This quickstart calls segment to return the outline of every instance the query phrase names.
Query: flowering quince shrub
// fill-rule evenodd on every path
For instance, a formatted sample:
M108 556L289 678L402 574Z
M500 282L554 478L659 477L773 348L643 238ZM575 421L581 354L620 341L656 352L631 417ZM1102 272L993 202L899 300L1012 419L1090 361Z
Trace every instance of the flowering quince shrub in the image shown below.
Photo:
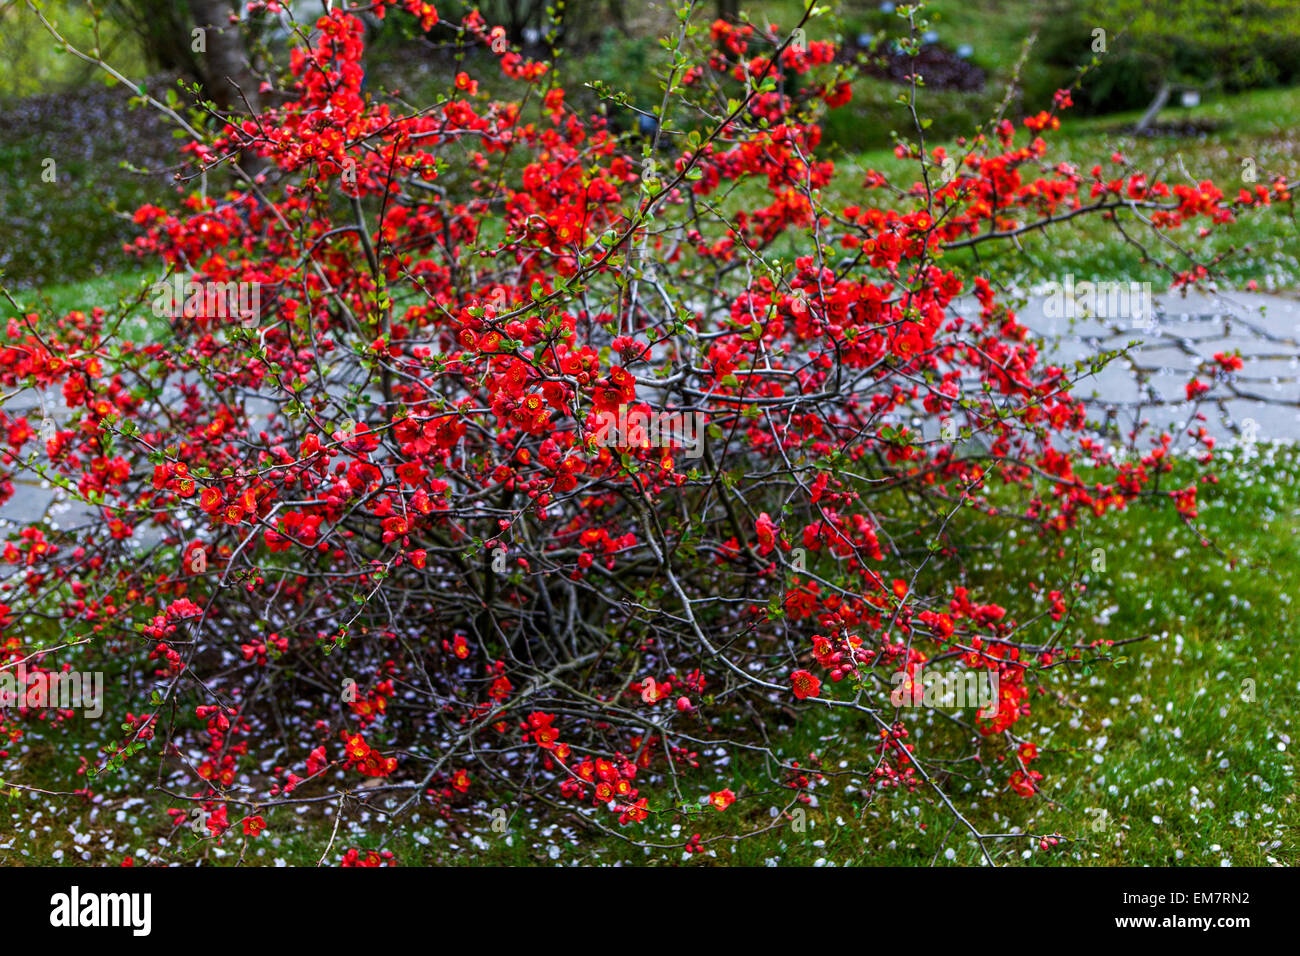
M945 264L953 252L1078 216L1141 212L1152 230L1225 227L1247 208L1291 201L1284 181L1236 195L1149 178L1115 155L1088 170L1052 161L1047 140L1071 96L1022 121L1000 120L950 154L917 138L897 146L917 172L905 183L868 170L849 203L823 199L838 170L820 149L819 116L849 100L851 68L829 43L800 43L776 28L682 22L653 135L629 137L573 105L549 64L525 59L476 14L448 24L429 3L369 4L371 16L409 16L480 52L439 101L417 107L363 90L361 10L334 9L300 34L283 75L265 81L262 114L186 128L189 167L176 208L141 207L133 252L164 274L203 283L255 283L262 293L255 322L200 307L175 316L162 341L132 345L106 310L9 317L0 363L3 386L59 393L72 414L44 435L39 422L2 413L6 499L19 473L39 472L91 509L90 519L57 533L36 522L9 537L0 614L0 660L42 670L105 668L112 675L99 750L83 755L86 793L109 771L158 789L178 827L202 809L201 839L242 841L293 823L294 804L363 800L388 813L390 834L417 807L460 820L504 804L578 812L587 825L693 853L724 837L710 823L777 800L788 814L826 781L818 755L784 752L774 727L835 711L873 798L919 790L952 807L921 738L889 698L895 676L937 666L996 676L997 703L959 720L989 782L1032 799L1043 780L1038 747L1021 732L1037 695L1106 648L1072 641L1067 619L1077 587L1018 595L986 593L957 561L971 517L1037 530L1049 552L1064 529L1144 496L1164 498L1193 522L1197 490L1160 485L1184 439L1208 462L1214 442L1201 431L1100 440L1070 389L1084 372L1049 365L987 278ZM600 430L609 414L685 415L703 424L697 440ZM68 712L17 709L0 726L10 751L27 734L56 736ZM772 787L756 793L715 756L761 754ZM381 846L322 848L342 865L388 865L394 854ZM1226 355L1188 388L1189 397L1240 364ZM654 836L690 818L701 825L684 845ZM1193 263L1174 284L1196 283L1212 272ZM263 157L257 176L240 175L250 155Z

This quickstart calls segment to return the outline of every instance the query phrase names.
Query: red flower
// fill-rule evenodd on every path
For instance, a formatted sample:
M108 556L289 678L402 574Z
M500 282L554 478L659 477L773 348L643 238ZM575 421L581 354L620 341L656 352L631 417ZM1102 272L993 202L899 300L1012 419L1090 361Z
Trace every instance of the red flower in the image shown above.
M1243 362L1241 356L1235 354L1231 355L1221 352L1214 354L1213 358L1221 367L1224 371L1229 372L1240 370L1243 366Z
M1027 773L1017 770L1009 777L1009 785L1014 792L1025 797L1033 796L1036 791L1036 782L1042 779L1042 774L1032 770Z
M356 761L364 759L370 752L370 748L363 738L359 734L346 737L345 751L350 759Z
M640 822L645 820L648 815L647 798L641 798L634 804L623 806L619 819L619 824L624 825L630 822Z
M802 699L819 696L821 683L817 677L805 670L797 670L790 674L794 693L797 698Z
M328 764L325 748L324 746L320 746L310 752L307 763L307 770L308 776L313 776L325 768Z
M226 805L223 804L210 814L209 814L206 820L206 827L214 836L218 836L227 829L229 828Z
M427 32L437 24L439 19L438 13L434 5L420 0L404 0L403 5L407 11L419 18L421 29Z
M756 522L756 530L759 542L759 548L760 554L766 555L774 549L776 542L775 534L777 530L767 513L763 512L759 516Z
M221 492L214 488L204 488L200 495L200 507L205 513L212 514L221 506L223 499Z
M61 482L96 510L88 521L49 539L35 520L0 542L8 574L0 611L0 667L26 655L21 622L48 615L127 666L132 683L209 687L236 708L208 708L176 730L200 780L228 789L242 775L287 797L307 779L313 792L283 803L332 799L362 776L387 777L399 767L362 737L378 722L459 728L430 794L442 814L465 809L471 761L484 780L537 762L536 787L558 779L565 797L604 802L624 824L648 819L633 780L654 768L699 769L723 743L751 743L743 710L789 666L743 635L773 594L814 652L787 672L796 700L867 671L908 674L937 651L999 678L998 712L975 715L977 730L995 736L1031 712L1025 644L1014 623L1040 599L1053 620L1066 620L1069 590L1041 590L1003 608L927 580L892 580L880 543L908 550L939 505L961 502L997 521L1014 516L1049 538L1152 493L1178 443L1159 429L1139 461L1080 434L1088 413L974 261L935 258L941 248L1006 238L1063 215L1142 201L1155 229L1212 227L1291 199L1285 176L1228 197L1210 182L1169 184L1117 155L1089 169L1049 158L1045 144L1071 100L1069 90L946 150L899 144L897 156L945 168L921 183L869 170L853 176L878 198L823 210L813 199L839 175L808 107L846 103L852 88L830 68L838 53L828 42L773 44L766 28L717 21L711 47L682 81L745 103L716 134L643 162L640 148L554 84L514 98L506 82L484 87L472 60L428 110L363 90L365 27L357 13L407 10L423 27L489 47L483 62L530 81L544 74L476 13L445 26L427 0L332 5L263 85L268 108L185 150L200 171L243 149L260 152L275 175L138 211L136 252L200 285L264 285L259 322L227 330L210 305L170 302L169 342L131 343L102 307L47 323L12 316L0 348L2 388L32 385L63 406L40 426L0 413L2 504L37 438ZM907 737L902 727L885 731L873 782L910 789L919 783L907 752L943 761L942 742ZM736 662L698 659L690 609L720 592L735 614L719 627ZM589 435L591 421L634 409L656 425L611 447ZM791 580L739 560L750 549L762 567L796 539L819 559ZM1223 351L1196 369L1186 398L1203 400L1243 362ZM122 543L152 525L178 558L140 563ZM1159 486L1188 520L1211 474ZM1031 743L1003 764L1003 784L1033 794ZM953 447L943 415L977 427L989 453L968 455ZM666 726L697 721L718 719L705 758ZM359 666L374 691L341 707L329 689ZM754 669L758 685L709 694L725 663ZM672 276L697 279L688 310L658 300ZM340 182L371 213L372 236L332 196ZM265 728L278 726L310 751L281 756ZM494 561L495 543L520 538L528 558ZM223 633L235 660L193 650ZM790 246L792 263L777 279L767 252ZM605 753L573 755L555 726ZM130 740L146 740L153 717L127 718ZM662 713L658 736L649 732L636 696ZM1175 287L1211 279L1207 265L1177 275ZM431 755L419 745L405 758L421 776ZM20 744L21 725L4 723L0 748ZM384 855L354 848L345 863L381 863ZM706 798L720 812L737 799L721 788ZM980 312L958 317L951 305L969 296ZM265 832L261 817L244 817L245 834ZM786 781L802 792L816 769ZM625 269L633 249L653 258Z

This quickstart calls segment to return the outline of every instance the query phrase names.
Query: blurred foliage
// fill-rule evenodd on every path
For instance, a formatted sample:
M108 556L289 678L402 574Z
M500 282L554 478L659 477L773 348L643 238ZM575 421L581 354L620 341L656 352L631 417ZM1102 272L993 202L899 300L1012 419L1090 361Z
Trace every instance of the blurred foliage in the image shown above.
M25 0L0 0L0 103L31 95L69 89L87 84L95 79L93 67L60 49L40 21L27 7ZM89 50L97 47L116 64L134 73L143 72L146 62L137 36L124 22L111 18L102 19L97 28L91 15L96 5L82 0L44 0L40 5L47 19L59 25L79 49Z
M71 281L139 266L121 247L139 234L129 214L142 203L159 201L172 195L165 170L178 161L169 127L155 110L128 107L130 92L120 86L109 88L99 85L68 92L26 98L0 111L0 232L0 282L13 289ZM153 170L150 174L123 167L124 156L139 168ZM155 95L162 96L163 78L151 85Z
M183 72L194 78L201 78L200 54L193 51L191 33L193 18L189 5L185 0L106 0L106 10L108 17L133 33L152 69Z
M1236 3L1193 0L1047 0L1033 70L1026 83L1027 99L1039 100L1071 82L1077 69L1093 59L1093 30L1105 29L1107 47L1100 66L1089 74L1075 101L1082 110L1097 113L1139 108L1149 103L1162 83L1239 91L1253 88L1291 84L1300 79L1300 9L1293 0L1252 0Z

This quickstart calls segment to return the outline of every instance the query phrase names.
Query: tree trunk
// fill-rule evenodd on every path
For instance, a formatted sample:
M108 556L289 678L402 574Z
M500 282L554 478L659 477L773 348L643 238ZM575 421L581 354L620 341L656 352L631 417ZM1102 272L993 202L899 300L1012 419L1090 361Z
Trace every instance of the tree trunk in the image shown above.
M1163 80L1155 97L1145 113L1138 123L1135 129L1135 133L1141 133L1148 129L1166 104L1172 91L1171 84Z
M223 113L256 113L260 111L260 99L257 80L252 73L239 24L230 21L235 11L230 0L188 0L195 26L205 31L206 52L203 56L204 84L208 96ZM268 162L262 157L247 151L241 156L240 165L249 176L255 176L266 168Z
M238 25L230 22L233 9L230 0L188 0L195 26L205 31L204 79L209 97L224 111L244 111L243 99L257 111L257 86L252 77L244 48L243 37Z

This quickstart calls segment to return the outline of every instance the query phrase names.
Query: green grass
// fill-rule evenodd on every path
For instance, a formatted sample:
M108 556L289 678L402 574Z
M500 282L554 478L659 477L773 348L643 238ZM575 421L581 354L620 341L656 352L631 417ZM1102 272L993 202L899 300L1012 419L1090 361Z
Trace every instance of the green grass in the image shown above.
M144 203L174 203L176 194L163 171L178 162L177 142L169 138L156 112L125 107L130 93L120 86L113 88L89 86L67 93L19 103L0 111L0 192L0 231L7 241L0 248L0 278L7 286L31 289L139 266L122 248L142 232L131 220L131 213ZM127 160L137 169L125 168Z
M119 272L109 272L93 278L50 285L38 290L9 290L20 314L36 313L47 318L64 316L73 311L88 312L97 305L107 312L106 326L118 336L139 344L159 341L167 332L167 320L155 317L150 307L154 296L147 290L158 277L143 270L128 270ZM7 314L16 312L6 298L3 311Z
M984 832L1060 833L1068 842L1046 851L1026 837L988 843L998 863L1036 865L1271 865L1300 859L1294 749L1300 706L1299 626L1289 606L1300 589L1300 496L1292 483L1300 453L1284 445L1248 462L1220 463L1220 485L1204 487L1198 529L1227 554L1203 547L1168 505L1140 505L1097 521L1065 542L1066 559L1044 568L1036 543L1011 541L979 571L984 595L1024 595L1030 582L1046 586L1068 571L1077 547L1089 565L1094 547L1105 550L1105 571L1085 575L1088 591L1065 628L1072 640L1147 638L1084 676L1051 682L1028 724L1015 730L1041 744L1045 797L1028 799L976 786L953 798L963 815ZM811 865L879 865L980 864L978 846L929 795L893 796L869 805L854 790L872 756L862 744L869 731L858 719L825 719L793 728L788 754L815 749L837 774L820 790L804 836L785 830L724 847L707 863ZM454 860L545 860L540 833L521 831L510 848L485 830L474 835L490 845L476 854L462 836ZM711 835L761 826L774 796L745 811L746 783L736 788L742 799L723 815L708 811L691 831ZM677 862L680 853L656 860L606 839L564 851L562 862ZM944 733L942 722L923 717L912 735L918 746ZM451 863L452 852L421 850L415 859ZM738 768L750 787L762 786L753 766ZM1053 704L1056 692L1078 707ZM651 830L664 843L671 833Z
M984 596L1024 595L1030 582L1045 586L1067 573L1077 548L1089 566L1094 547L1105 551L1105 571L1086 574L1087 593L1065 626L1071 640L1147 638L1084 675L1050 681L1028 724L1015 730L1041 744L1045 798L1027 798L977 785L953 788L955 804L983 832L1060 833L1068 842L1045 852L1030 838L988 842L998 863L1042 865L1260 865L1296 861L1300 850L1293 756L1300 706L1299 626L1290 611L1291 595L1300 592L1300 496L1292 483L1300 452L1285 446L1266 449L1262 458L1220 467L1220 485L1204 488L1198 529L1227 554L1202 546L1169 505L1139 505L1096 521L1064 542L1066 558L1045 567L1037 543L1009 541L978 573ZM867 804L858 789L872 755L865 745L871 727L838 715L791 726L787 755L817 751L828 774L802 836L789 829L723 846L714 858L696 858L696 863L836 865L980 864L979 847L929 794L895 795ZM519 827L509 846L486 826L423 848L410 843L402 854L408 862L548 862L542 832ZM740 801L723 814L708 810L677 833L711 836L761 827L784 794L753 800L752 793L769 786L753 764L738 763ZM564 848L560 862L679 862L680 853L651 856L604 838ZM917 746L946 735L945 723L926 716L911 731ZM641 831L653 843L675 838L667 821ZM1246 680L1253 681L1253 703L1242 699ZM662 792L649 801L660 808L670 802ZM1073 705L1053 703L1058 692Z
M1218 124L1215 130L1201 137L1135 137L1122 131L1139 119L1139 112L1081 119L1065 115L1060 130L1047 136L1049 162L1071 162L1086 172L1099 163L1109 178L1116 174L1109 157L1117 151L1151 178L1159 176L1172 185L1212 180L1230 197L1243 187L1241 160L1254 159L1259 183L1267 185L1275 173L1294 181L1300 177L1300 144L1288 120L1300 107L1300 89L1258 91L1216 98L1193 109L1171 108L1161 114L1160 122L1201 121ZM1151 257L1181 271L1191 264L1185 255L1126 212L1120 215L1120 224L1145 247L1145 252L1124 239L1114 224L1090 215L1024 235L1018 243L990 243L978 249L950 253L947 264L1031 282L1070 271L1081 279L1091 276L1152 282L1158 291L1168 286L1169 277ZM1239 286L1256 279L1261 289L1291 288L1300 283L1300 232L1287 206L1247 212L1235 223L1218 227L1206 238L1195 235L1199 224L1161 233L1203 261L1224 255L1218 266L1230 284ZM879 170L894 184L909 185L920 178L917 162L897 158L890 149L879 149L839 157L835 181L822 193L822 201L833 210L847 205L887 201L884 195L865 192L859 187L866 169ZM961 155L954 141L927 136L927 148L944 145L951 155ZM754 195L737 195L738 202L756 202ZM922 92L921 111L925 115L929 93Z
M1169 137L1135 137L1120 131L1138 120L1138 112L1064 122L1060 137L1049 144L1051 158L1072 162L1084 170L1118 152L1150 176L1159 175L1171 184L1195 184L1210 178L1230 197L1248 185L1242 178L1242 159L1251 158L1256 163L1258 182L1268 185L1275 173L1294 181L1300 177L1300 142L1289 119L1300 106L1300 89L1258 91L1222 97L1193 109L1170 108L1161 114L1160 122L1201 121L1217 124L1216 130L1196 139ZM1246 214L1236 223L1201 240L1188 227L1174 232L1174 239L1204 259L1229 254L1221 266L1230 283L1239 285L1255 278L1263 288L1295 286L1300 280L1300 234L1288 208L1276 207ZM1167 283L1167 277L1154 264L1142 262L1142 253L1123 240L1111 225L1095 217L1046 233L1028 236L1021 243L1022 251L1006 249L993 261L1013 269L1048 275L1060 271L1063 258L1075 274ZM1131 233L1135 232L1152 254L1178 268L1187 268L1187 260L1128 216L1123 220Z
M1300 454L1295 446L1263 446L1251 460L1219 459L1219 484L1204 485L1196 531L1186 528L1168 503L1142 503L1095 520L1062 541L1064 557L1044 560L1041 542L997 536L971 571L982 598L1022 608L1033 584L1045 589L1068 577L1079 555L1086 590L1061 626L1068 641L1144 638L1085 670L1047 675L1031 715L1013 729L1040 744L1044 795L1026 799L974 776L967 784L956 771L946 785L959 811L982 832L1062 835L1063 844L1045 851L1028 836L986 842L999 865L1274 865L1300 859L1294 751L1300 715L1300 626L1290 606L1300 589L1300 494L1294 485ZM979 865L983 858L973 839L927 791L865 799L860 786L872 761L871 729L862 718L813 711L779 733L784 756L805 761L815 751L827 779L816 787L803 834L787 826L753 838L717 842L691 865ZM538 806L492 801L441 821L427 808L390 830L378 814L351 806L344 812L331 860L346 846L376 846L387 836L400 864L576 863L675 864L683 862L681 849L646 851L577 824L572 803L549 815ZM39 797L14 791L0 810L0 865L86 861L111 864L166 840L166 858L232 864L240 855L242 837L230 836L223 848L171 833L155 799L128 801L142 786L112 777L92 784L105 798L93 807L71 797ZM728 770L682 779L688 803L725 778L741 799L723 814L710 809L685 817L671 811L677 799L663 787L642 789L659 815L619 833L657 844L680 844L694 831L708 838L733 836L771 824L770 808L789 804L789 791L774 791L760 764L740 757ZM314 864L330 839L336 806L301 811L267 810L268 834L248 847L245 862ZM5 766L6 781L60 792L86 785L75 773L80 743L76 731L56 747L46 743ZM952 742L952 724L922 708L908 713L912 739L922 753ZM492 829L492 811L499 806L510 820L507 833ZM1104 550L1105 570L1091 571L1094 549ZM1192 473L1182 464L1167 487L1177 486ZM602 810L595 818L617 832L615 820ZM1215 546L1201 547L1198 531Z

